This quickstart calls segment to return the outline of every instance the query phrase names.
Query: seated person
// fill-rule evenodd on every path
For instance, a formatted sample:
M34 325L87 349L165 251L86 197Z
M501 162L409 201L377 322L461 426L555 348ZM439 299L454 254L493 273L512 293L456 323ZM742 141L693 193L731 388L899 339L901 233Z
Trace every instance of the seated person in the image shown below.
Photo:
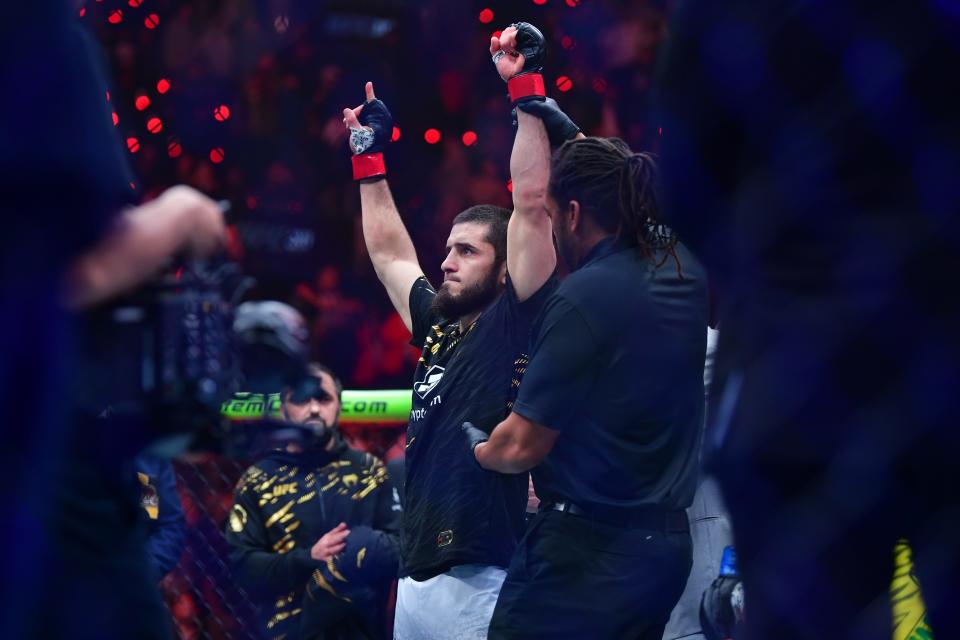
M338 426L342 385L333 373L321 364L310 364L307 383L282 393L282 417L288 422L309 427L313 434L309 442L291 442L266 454L245 472L236 489L226 533L239 582L260 605L261 632L271 638L297 639L386 638L386 601L398 568L397 541L401 508L383 462L371 455L349 449L341 437Z

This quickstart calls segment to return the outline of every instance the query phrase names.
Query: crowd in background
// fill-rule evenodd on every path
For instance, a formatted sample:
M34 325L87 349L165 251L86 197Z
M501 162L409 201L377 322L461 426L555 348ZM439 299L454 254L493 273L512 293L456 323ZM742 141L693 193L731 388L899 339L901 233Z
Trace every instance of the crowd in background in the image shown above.
M281 299L299 308L312 324L313 357L339 371L348 388L406 387L417 356L371 269L359 230L359 192L352 182L340 111L361 102L363 82L370 80L392 111L400 135L387 155L391 185L428 277L439 279L445 235L455 214L475 203L510 206L508 161L513 135L505 87L491 70L487 49L490 35L515 20L528 19L545 28L549 49L545 73L551 92L587 134L621 136L637 149L656 147L657 132L646 117L653 52L666 33L662 2L494 2L388 1L301 3L278 0L116 1L88 2L81 16L105 47L113 74L110 99L122 138L136 138L140 148L131 155L143 197L152 197L170 184L185 183L231 203L245 249L244 269L258 279L257 297ZM162 130L154 135L146 127L149 118L160 117ZM431 127L440 133L439 141L429 145L423 135ZM220 105L228 106L228 116L218 121L213 112ZM141 112L134 103L142 95L151 101ZM155 87L164 78L170 89L161 95ZM221 162L210 159L214 149L223 150ZM143 22L155 16L153 29Z

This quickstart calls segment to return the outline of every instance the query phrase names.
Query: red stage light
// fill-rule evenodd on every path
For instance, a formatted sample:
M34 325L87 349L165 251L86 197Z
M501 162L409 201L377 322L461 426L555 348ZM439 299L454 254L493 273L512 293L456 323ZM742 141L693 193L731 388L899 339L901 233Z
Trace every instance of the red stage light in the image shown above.
M182 146L177 140L173 140L168 143L167 150L168 156L172 158L176 158L180 156L182 152Z
M113 125L118 126L119 121L119 117L117 113L115 111L111 113L112 117Z
M605 79L601 78L597 78L593 80L592 86L593 90L598 93L605 93L607 89L607 83Z
M556 80L556 86L558 90L562 92L566 92L570 90L573 86L572 80L566 76L559 76Z
M463 134L461 139L463 144L466 146L470 146L474 145L477 141L477 134L472 131L468 131Z
M227 120L230 116L230 110L227 105L221 105L216 107L214 111L214 117L217 121L222 122Z
M128 3L130 7L134 7L134 8L138 7L142 4L143 0L128 0Z
M161 78L157 83L156 88L159 94L164 94L169 91L171 85L169 81L165 78Z
M109 90L105 90L106 100L109 101L110 101L111 98Z
M440 141L441 136L440 132L434 128L429 128L424 134L424 138L427 143L431 144L435 144Z
M161 119L157 117L151 117L147 122L147 128L150 133L156 134L162 131L163 125Z
M479 14L479 21L484 24L490 23L494 18L494 12L488 8L484 8Z
M492 33L492 37L498 38L499 39L502 34L502 30L497 30Z
M145 95L139 95L135 100L135 106L137 110L142 111L149 107L151 102L149 98Z
M122 21L123 17L122 10L116 9L110 13L107 19L109 23L114 24L118 24Z
M533 0L533 3L537 5L542 5L546 4L547 0Z
M391 142L395 142L399 140L401 135L400 129L394 125L391 136Z
M140 148L140 143L136 137L128 137L126 141L128 148L131 153L136 153Z
M86 7L81 7L79 11L79 15L81 18L85 16L86 9L84 8Z
M157 27L159 23L159 17L156 13L152 13L145 18L144 23L145 27L149 29L153 29Z
M512 185L512 179L510 180L508 180L506 187L508 191L512 193L513 188Z
M565 0L567 6L573 8L577 7L580 3L580 0Z
M663 131L661 126L660 128L659 126L658 131L658 135L661 136L662 136Z
M210 150L209 157L214 164L218 164L223 161L224 157L224 151L222 147L217 147Z
M561 37L561 45L564 49L568 50L572 50L576 45L574 39L570 36L566 35Z

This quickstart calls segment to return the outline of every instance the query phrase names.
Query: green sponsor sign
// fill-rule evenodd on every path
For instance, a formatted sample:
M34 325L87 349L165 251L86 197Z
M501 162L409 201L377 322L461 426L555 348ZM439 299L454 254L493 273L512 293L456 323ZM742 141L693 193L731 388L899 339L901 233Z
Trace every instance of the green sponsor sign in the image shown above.
M407 390L344 390L342 395L341 424L404 423L408 421L411 408L411 392ZM241 392L221 405L221 414L234 421L254 420L266 417L280 418L280 393L266 395Z

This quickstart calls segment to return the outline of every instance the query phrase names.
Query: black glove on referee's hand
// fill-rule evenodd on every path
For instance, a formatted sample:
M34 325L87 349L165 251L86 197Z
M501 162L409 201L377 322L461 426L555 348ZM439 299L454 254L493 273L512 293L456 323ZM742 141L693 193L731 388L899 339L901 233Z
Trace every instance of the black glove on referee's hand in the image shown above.
M555 149L565 142L574 138L580 133L580 129L560 108L557 102L551 98L547 98L540 100L531 100L519 102L516 108L541 119L543 123L549 139L551 149ZM516 127L516 119L514 115L514 124Z
M460 426L467 439L469 448L473 452L478 444L485 442L489 439L488 434L475 426L470 422L465 422Z

